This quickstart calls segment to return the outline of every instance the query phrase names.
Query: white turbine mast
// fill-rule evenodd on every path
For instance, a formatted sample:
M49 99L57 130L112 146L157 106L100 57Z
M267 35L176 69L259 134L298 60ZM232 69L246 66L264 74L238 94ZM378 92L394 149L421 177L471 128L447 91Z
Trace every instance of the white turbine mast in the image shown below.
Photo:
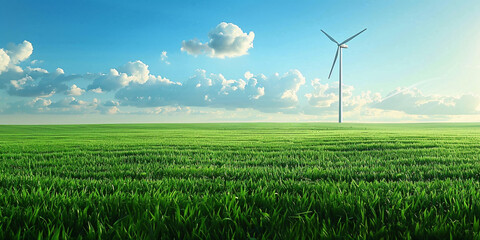
M337 44L337 48L333 63L328 78L329 80L331 75L337 59L338 55L340 55L339 60L339 118L338 122L340 123L343 121L342 112L343 111L342 106L342 48L347 48L349 47L345 44L363 32L367 30L365 27L365 29L356 34L351 37L340 43L339 43L333 38L325 32L326 31L321 30L328 38L336 44Z

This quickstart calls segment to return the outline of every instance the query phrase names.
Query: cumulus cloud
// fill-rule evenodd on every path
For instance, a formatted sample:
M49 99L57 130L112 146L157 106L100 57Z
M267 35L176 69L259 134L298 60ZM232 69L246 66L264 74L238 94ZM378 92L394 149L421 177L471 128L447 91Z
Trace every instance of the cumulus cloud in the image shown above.
M480 97L475 95L469 94L458 96L448 96L434 95L430 96L424 95L418 88L397 88L379 102L370 106L376 108L390 110L404 111L405 113L423 115L447 115L470 114L478 114L480 111Z
M338 82L330 83L321 83L320 79L315 79L310 82L313 89L313 91L304 95L307 99L310 107L320 109L327 109L334 110L338 109L338 93L339 91L338 86ZM379 102L381 99L381 95L378 93L372 93L371 91L363 92L359 95L354 95L354 87L350 85L343 85L342 90L342 100L343 106L346 111L365 106L372 103Z
M305 95L308 100L310 105L314 107L329 107L338 100L338 96L334 93L328 83L324 84L322 84L318 78L311 81L311 85L314 89L312 93L309 93Z
M88 86L87 89L97 93L100 93L104 91L110 91L119 89L128 85L131 83L143 84L149 81L170 81L160 76L151 75L147 65L142 62L138 60L133 62L129 62L126 64L115 69L110 69L110 72L106 74L98 74L90 76L90 78L93 78L93 83Z
M172 105L177 106L203 106L225 108L252 108L267 112L274 111L281 111L293 108L298 104L297 90L305 83L305 79L299 70L292 70L282 75L276 74L268 78L262 74L249 76L249 80L239 79L227 79L221 74L209 74L204 70L197 70L196 74L190 78L183 84L176 83L169 81L149 81L143 84L139 83L132 84L119 90L115 96L123 105L127 105L141 107L156 107Z
M96 93L103 93L102 89L100 88L97 88L89 90L93 92Z
M21 43L16 45L14 44L10 44L7 48L7 53L10 57L10 60L12 64L17 64L29 58L33 51L33 46L30 42L25 40Z
M8 54L6 53L4 49L0 49L0 74L7 69L7 65L8 66L10 62L10 58Z
M250 71L248 71L244 73L244 77L247 81L248 80L254 76Z
M6 114L19 113L28 113L26 114L35 113L43 113L48 111L49 110L48 106L52 104L51 100L47 99L40 98L36 98L30 101L21 101L11 102L7 103L7 107L1 112Z
M182 41L182 44L181 51L184 51L191 55L197 56L198 55L205 54L211 56L209 57L214 57L214 53L213 49L208 46L208 43L203 43L196 39L186 41Z
M16 45L10 43L6 50L0 49L0 88L6 88L8 93L11 95L27 97L42 97L49 96L53 94L67 91L68 87L65 82L81 77L76 75L65 75L63 69L57 68L55 72L49 73L46 69L27 67L24 69L17 64L29 58L33 51L33 47L31 43L25 40L24 42Z
M106 112L108 114L114 114L119 113L120 110L119 109L117 106L113 106L109 108L108 108Z
M115 96L123 105L127 105L141 107L155 107L172 105L189 106L204 106L226 108L253 108L265 111L280 111L295 107L298 103L297 91L305 82L305 77L297 70L292 70L282 75L276 74L268 78L262 74L251 76L248 80L240 79L228 79L221 74L209 74L204 70L197 70L196 74L188 79L184 84L176 83L169 81L149 81L143 84L139 83L132 84L119 90Z
M185 41L183 41L181 50L193 55L198 55L205 54L213 58L237 57L248 54L248 50L253 47L253 42L255 35L253 31L249 32L248 34L235 24L222 22L209 32L208 36L210 41L203 43L196 39Z
M44 69L27 67L25 70L17 71L10 71L5 74L0 75L0 78L12 76L10 82L7 92L11 95L27 97L43 97L52 95L56 93L60 93L65 92L69 89L65 82L81 77L76 75L65 75L63 69L57 68L55 72L51 73Z
M4 88L10 80L16 80L18 79L13 79L19 75L17 73L22 72L21 67L15 65L26 59L31 55L33 51L33 47L31 43L25 40L25 41L17 45L13 44L9 44L6 49L0 48L0 88Z
M209 73L205 70L197 70L194 75L182 82L177 82L151 73L148 66L140 61L133 61L112 69L108 73L68 75L60 68L50 72L45 69L31 66L39 61L25 61L32 55L33 47L30 42L26 41L16 45L11 43L6 49L0 49L0 88L10 95L27 97L31 100L14 102L2 97L2 113L54 113L77 114L94 113L109 114L126 113L150 114L183 115L192 113L201 114L200 109L206 109L209 115L215 107L219 116L236 108L238 114L244 111L273 113L268 115L294 113L304 119L335 119L338 111L338 82L327 83L315 78L305 87L305 78L299 70L292 70L282 74L277 73L267 77L262 74L255 74L248 71L239 78L228 78L220 73ZM480 96L471 94L457 96L427 95L416 88L398 88L383 97L378 93L368 91L356 93L353 86L343 85L343 100L345 118L367 121L377 121L383 119L394 121L404 121L409 120L420 121L428 119L446 120L454 115L459 119L464 116L480 116ZM234 24L222 23L209 33L210 41L205 43L194 40L184 42L182 50L194 55L203 54L219 58L240 56L246 54L253 45L253 32L246 34ZM79 99L87 90L95 94L114 91L111 95L105 94L102 98L114 95L115 99L109 101L94 99L90 101ZM86 89L79 88L77 82L69 83L76 78L91 82ZM142 107L141 112L125 112L122 106ZM164 51L161 56L161 60L168 64L168 54ZM60 100L58 93L70 95ZM32 65L24 67L28 62Z
M74 84L73 84L70 89L69 89L67 93L68 93L68 95L74 96L78 96L82 95L85 91L85 90L78 87Z
M68 97L70 98L65 98L55 102L54 102L48 106L51 108L58 108L66 110L73 106L76 106L83 105L87 102L80 100L78 100L74 97Z
M353 86L343 85L343 104L345 117L350 117L356 119L374 121L377 119L406 121L408 119L416 121L426 120L425 118L432 119L436 116L444 116L478 114L480 113L480 96L469 94L458 96L426 95L416 88L398 88L388 94L383 98L380 93L374 93L370 91L363 92L355 95ZM313 91L305 95L308 101L309 105L304 107L302 111L306 114L323 114L336 113L338 110L338 82L333 84L323 83L318 79L314 79L311 83Z
M115 114L120 113L119 105L118 101L110 100L105 101L102 103L96 99L94 99L95 103L97 103L97 105L96 110L103 114Z

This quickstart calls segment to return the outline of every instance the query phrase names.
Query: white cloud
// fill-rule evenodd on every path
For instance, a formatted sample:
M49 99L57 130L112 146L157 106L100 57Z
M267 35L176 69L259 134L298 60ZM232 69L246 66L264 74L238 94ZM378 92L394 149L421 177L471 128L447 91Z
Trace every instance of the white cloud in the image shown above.
M29 101L20 101L7 103L7 108L2 112L7 114L18 113L30 113L71 114L116 114L121 112L116 101L107 101L103 103L95 98L91 101L80 100L74 97L68 97L55 101L49 99L37 97Z
M59 68L51 72L41 68L28 66L23 67L33 50L31 43L25 41L17 45L10 44L8 48L0 49L0 88L10 95L26 97L30 97L29 101L12 102L7 98L2 98L3 113L58 113L75 114L94 113L113 114L117 113L126 114L131 113L118 109L123 106L144 107L143 113L179 115L194 112L191 107L204 108L211 112L213 108L220 116L222 111L229 112L234 109L238 112L247 110L254 114L257 110L271 117L280 113L294 113L299 119L336 120L338 108L338 83L324 83L314 78L307 87L312 90L305 94L305 78L299 70L292 70L283 74L274 74L268 77L262 74L254 74L248 71L239 79L229 78L220 73L209 73L205 70L197 70L194 75L182 83L173 81L150 73L149 66L140 61L134 61L113 69L105 74L66 75L63 69ZM480 116L480 96L472 94L454 96L442 95L426 95L416 88L398 88L382 98L381 94L368 91L355 94L353 86L343 85L343 93L344 115L346 120L371 121L410 121L466 119L470 116ZM194 47L189 50L183 49L191 54L197 52L220 58L239 56L247 53L255 35L243 33L240 28L232 24L222 23L209 34L210 39L209 43L190 42ZM114 90L115 100L101 102L97 99L86 101L74 97L82 95L87 91L68 81L81 78L92 83L86 88L96 94ZM58 93L68 94L72 97L56 100ZM163 51L161 61L168 62L167 52ZM35 64L39 61L33 60L30 64Z
M67 91L68 95L74 96L78 96L82 95L85 91L85 90L78 87L74 84L73 84L70 89L70 90Z
M96 93L103 93L102 89L99 87L97 88L89 90L93 92Z
M56 113L69 114L98 113L101 111L97 109L98 104L94 102L89 102L81 100L75 99L74 97L66 98L54 102L50 99L42 98L37 97L30 101L21 101L17 102L9 103L5 113Z
M469 94L458 96L424 95L418 88L398 88L391 92L379 102L370 106L372 107L381 109L403 111L408 114L429 115L451 115L472 114L476 114L480 113L480 96Z
M107 114L115 114L119 112L119 108L117 106L114 106L109 108L108 107Z
M7 69L7 65L8 66L10 62L10 58L8 54L3 50L5 49L0 49L0 74Z
M33 108L36 108L38 111L43 112L47 110L48 108L52 103L52 102L50 99L36 98L32 101L27 103L29 105Z
M118 71L123 72L128 74L126 77L127 82L131 82L144 83L150 78L148 67L148 65L147 65L142 62L138 60L136 60L138 61L130 62L118 68Z
M313 88L313 92L305 94L305 98L306 97L310 106L314 108L326 110L334 110L338 109L338 82L328 83L322 84L320 79L315 79L311 81L311 85ZM354 87L350 85L343 85L342 90L342 100L343 106L346 111L352 110L356 108L362 107L369 104L381 101L381 95L378 93L373 93L370 91L360 93L360 95L354 95Z
M76 75L65 75L63 69L59 68L53 73L49 73L47 70L39 68L33 68L27 67L25 70L21 69L11 69L7 72L0 75L0 81L3 79L11 79L7 92L12 95L27 97L42 97L53 95L51 94L66 92L68 87L65 82L81 77Z
M148 81L162 81L169 82L169 80L158 76L151 75L147 65L142 62L138 60L133 62L129 62L122 66L117 69L110 69L110 72L107 74L97 74L93 76L93 83L88 86L87 89L99 93L105 91L109 91L116 90L120 88L124 87L132 83L144 84Z
M115 106L119 106L119 102L117 101L110 100L108 101L107 101L103 103L103 106L110 107Z
M321 83L321 79L315 79L310 82L313 89L312 92L305 94L308 104L308 105L302 107L302 112L305 114L314 115L329 116L333 119L336 119L338 115L338 82L328 83ZM373 113L379 116L386 117L385 111L378 109L373 110L368 107L372 104L380 101L381 97L380 93L373 93L370 91L362 92L358 95L354 95L354 87L349 85L343 85L342 89L343 95L342 102L343 106L344 118L348 121L356 119L369 119L369 121L375 120ZM395 117L388 115L392 119L396 119Z
M39 64L43 63L43 60L39 60L35 59L36 60L33 60L29 63L32 65Z
M7 49L0 48L0 88L4 88L6 84L10 83L11 80L17 80L25 76L17 74L23 72L22 68L16 65L17 64L26 59L32 54L33 48L32 44L25 40L24 42L17 45L13 44L8 45Z
M196 39L185 41L183 41L181 50L185 51L189 54L194 55L206 54L210 57L215 58L236 57L248 54L248 50L253 47L253 42L255 35L253 31L248 33L243 32L241 28L234 24L222 22L209 32L208 36L210 40L206 43L203 43Z
M305 79L299 70L292 70L282 75L276 74L268 78L262 74L251 76L248 80L240 79L227 79L221 74L209 74L204 70L197 70L196 74L187 80L184 84L180 84L171 82L149 81L143 84L138 83L132 84L119 90L115 95L122 105L128 105L140 107L154 107L174 105L189 106L205 106L221 108L253 108L269 112L295 108L298 104L297 90L305 83Z
M17 96L30 97L44 97L53 95L55 93L59 93L67 91L68 87L65 82L81 77L76 75L65 75L63 69L57 68L55 72L51 73L44 69L27 67L24 69L18 65L17 65L31 56L33 49L32 43L25 41L17 45L13 44L9 44L6 51L0 48L0 88L7 88L8 94Z
M345 118L360 121L423 121L428 119L433 120L447 120L456 115L474 115L480 113L480 96L468 94L459 96L425 95L417 88L398 88L390 93L384 98L378 93L373 93L369 90L358 95L353 94L353 86L344 85L343 100ZM313 91L305 95L310 105L303 108L303 112L307 114L336 114L338 110L338 83L331 84L322 84L319 79L314 79L312 82Z
M203 54L209 55L210 57L214 57L214 53L213 49L208 46L208 43L202 43L197 39L191 39L193 40L183 41L182 40L182 44L181 51L185 51L189 54L195 56Z
M152 114L180 114L190 114L192 111L190 107L172 106L166 106L164 107L157 107L150 111L145 112L147 113Z
M55 101L45 98L41 98L37 97L29 101L20 101L7 103L7 107L2 113L6 114L21 113L25 113L30 114L34 113L57 114L116 114L121 112L116 101L111 101L101 102L95 98L90 101L81 100L74 97L68 97Z
M17 64L29 58L33 51L33 47L31 43L30 42L25 40L21 43L17 45L13 44L9 44L7 48L7 53L10 57L10 60L12 64Z
M11 80L10 82L13 87L17 90L22 90L24 85L29 81L34 81L32 77L28 76L25 77L17 80Z
M250 71L246 71L248 72L245 72L244 77L247 81L248 80L254 76Z
M167 53L166 51L162 51L161 56L161 61L168 65L170 65L170 61L169 63Z
M328 83L324 84L322 84L318 78L311 81L311 86L313 87L314 91L305 95L308 100L310 105L314 107L329 107L334 103L338 101L338 96L334 93L332 92Z

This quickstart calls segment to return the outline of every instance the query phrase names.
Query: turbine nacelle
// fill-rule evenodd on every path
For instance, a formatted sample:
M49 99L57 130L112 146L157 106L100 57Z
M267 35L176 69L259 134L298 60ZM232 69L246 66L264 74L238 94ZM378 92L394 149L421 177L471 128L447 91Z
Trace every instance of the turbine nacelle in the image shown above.
M342 48L348 48L348 45L344 44L343 44L338 47Z

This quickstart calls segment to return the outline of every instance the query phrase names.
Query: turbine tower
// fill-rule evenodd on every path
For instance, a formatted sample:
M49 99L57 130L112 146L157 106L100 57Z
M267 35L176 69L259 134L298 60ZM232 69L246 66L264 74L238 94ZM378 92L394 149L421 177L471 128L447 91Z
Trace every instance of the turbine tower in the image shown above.
M342 48L347 48L349 47L345 44L363 32L367 30L366 27L365 29L356 34L351 37L340 43L339 43L333 38L325 32L326 31L321 30L328 38L336 44L337 44L337 48L333 63L328 78L329 80L331 75L337 59L338 55L340 55L339 60L339 118L338 122L341 123L343 119L342 116L342 64Z

